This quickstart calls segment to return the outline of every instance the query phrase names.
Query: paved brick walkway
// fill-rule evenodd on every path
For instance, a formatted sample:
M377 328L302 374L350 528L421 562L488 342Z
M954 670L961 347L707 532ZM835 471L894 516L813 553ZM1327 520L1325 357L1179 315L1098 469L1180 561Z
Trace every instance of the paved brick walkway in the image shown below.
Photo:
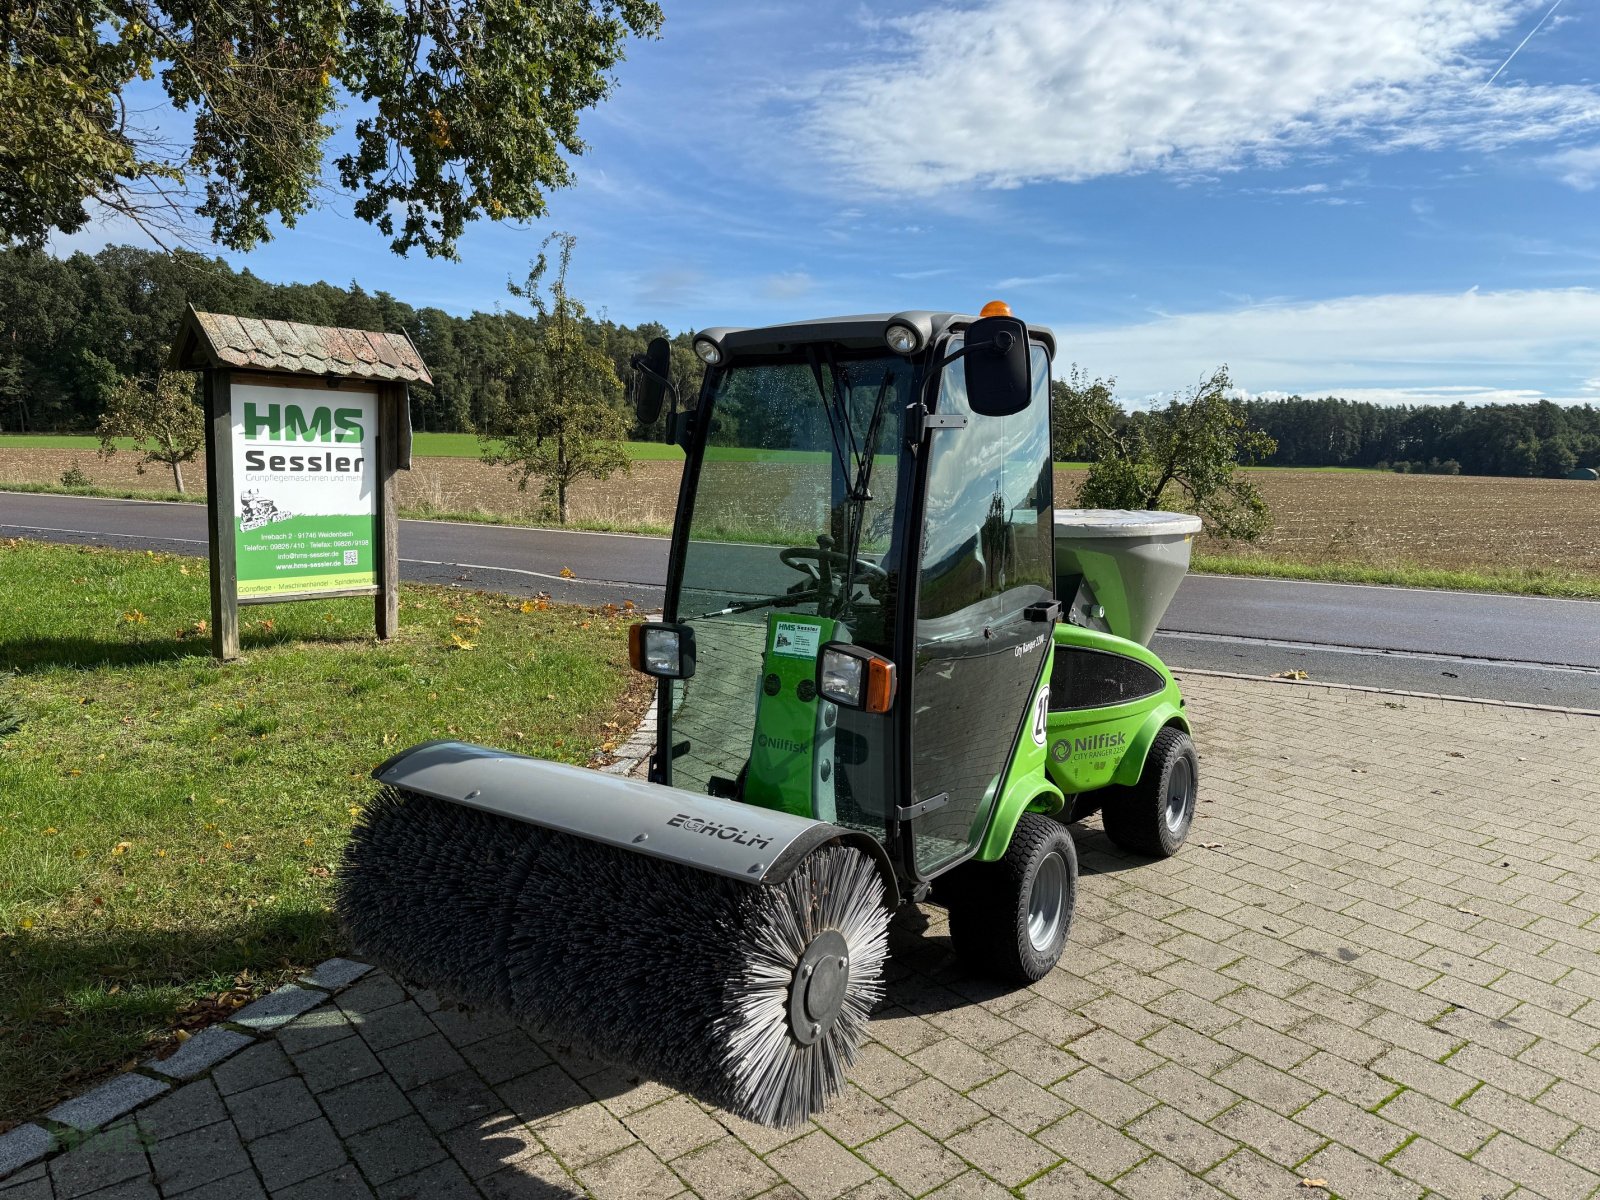
M0 1184L0 1200L176 1196L241 1198L526 1196L879 1197L1287 1197L1592 1197L1600 1188L1600 743L1600 719L1317 688L1193 677L1185 682L1202 747L1205 805L1189 848L1159 865L1120 857L1091 822L1078 835L1085 879L1065 965L1033 989L1000 994L952 973L939 909L899 922L890 996L848 1092L816 1125L782 1134L723 1117L663 1088L566 1055L499 1021L447 1012L376 973L261 1042L73 1149Z

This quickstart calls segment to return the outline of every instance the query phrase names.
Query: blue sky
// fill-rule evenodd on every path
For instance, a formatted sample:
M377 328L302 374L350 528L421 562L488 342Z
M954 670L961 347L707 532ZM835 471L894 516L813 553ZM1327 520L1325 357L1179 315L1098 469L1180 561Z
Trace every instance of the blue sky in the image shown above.
M916 307L973 310L994 296L1059 332L1060 359L1114 377L1129 400L1187 386L1223 361L1248 393L1338 394L1379 400L1600 399L1600 0L1329 0L992 0L935 6L877 2L666 3L662 37L632 45L612 98L586 117L577 186L552 197L550 219L528 228L478 224L461 243L459 263L396 258L338 195L264 248L230 258L269 279L350 281L458 312L515 303L504 290L551 229L578 235L573 284L590 306L626 323L655 318L676 329ZM104 228L62 241L70 249L129 234Z

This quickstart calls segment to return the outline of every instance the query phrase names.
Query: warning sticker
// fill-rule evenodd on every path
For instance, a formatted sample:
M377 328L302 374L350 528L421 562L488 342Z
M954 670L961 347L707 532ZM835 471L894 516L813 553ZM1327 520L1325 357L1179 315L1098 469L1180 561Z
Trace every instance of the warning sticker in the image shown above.
M775 623L773 650L778 655L800 658L816 658L819 648L820 630L818 626L795 621L780 620Z

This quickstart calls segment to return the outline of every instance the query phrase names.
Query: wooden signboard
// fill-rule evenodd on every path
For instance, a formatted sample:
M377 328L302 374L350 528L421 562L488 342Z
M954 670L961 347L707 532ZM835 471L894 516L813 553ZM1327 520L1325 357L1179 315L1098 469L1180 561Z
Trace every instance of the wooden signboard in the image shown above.
M386 640L397 631L399 574L396 471L410 466L409 382L429 377L404 335L387 335L191 312L173 352L176 366L203 370L210 542L213 651L220 660L239 656L239 606L336 597L373 596L377 636ZM368 350L374 362L357 357ZM235 344L248 339L248 351Z

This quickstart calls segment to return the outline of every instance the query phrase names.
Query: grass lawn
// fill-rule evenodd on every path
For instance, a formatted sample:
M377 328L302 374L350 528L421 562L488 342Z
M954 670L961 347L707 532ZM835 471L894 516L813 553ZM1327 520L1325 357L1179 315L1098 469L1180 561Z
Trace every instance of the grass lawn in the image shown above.
M173 1040L173 1028L194 1025L341 949L329 907L331 877L353 816L376 791L368 772L395 751L429 738L460 737L574 763L588 762L616 737L645 695L626 665L625 616L435 588L407 587L402 597L402 633L389 645L373 639L369 601L343 600L245 608L242 661L220 666L208 657L206 568L195 559L0 540L0 594L14 599L0 642L0 1129Z

